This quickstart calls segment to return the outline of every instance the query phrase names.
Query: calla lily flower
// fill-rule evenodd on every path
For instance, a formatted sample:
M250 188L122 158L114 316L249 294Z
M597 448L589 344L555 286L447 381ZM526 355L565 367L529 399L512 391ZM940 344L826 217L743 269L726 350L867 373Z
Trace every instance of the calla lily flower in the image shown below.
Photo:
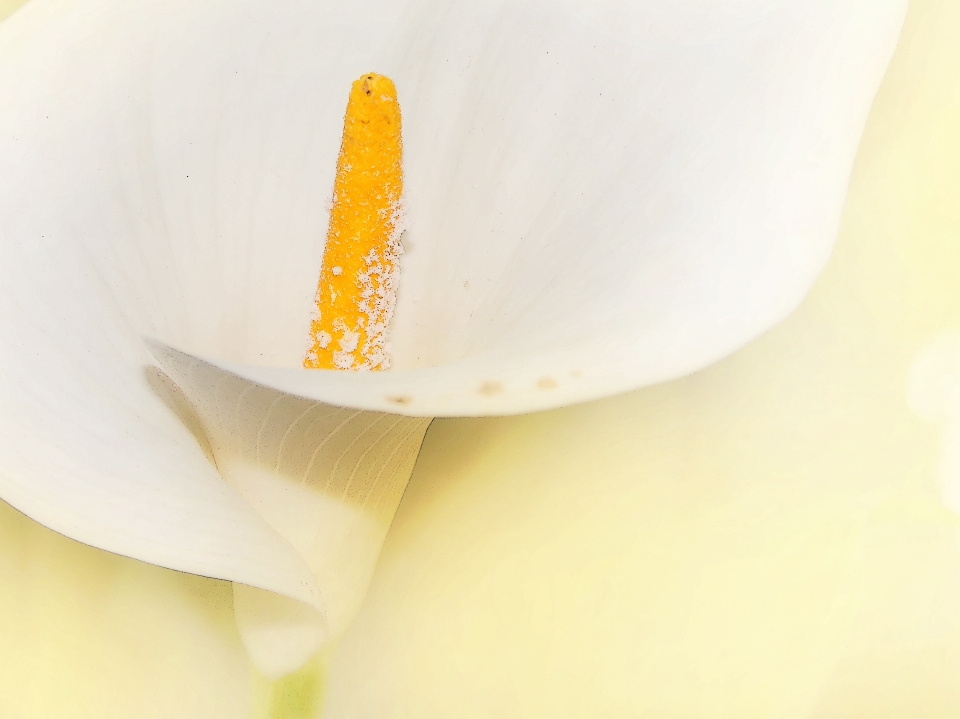
M430 418L520 414L592 400L685 375L728 355L784 318L803 298L830 255L861 130L899 35L905 0L624 3L312 3L35 0L0 27L0 248L0 497L32 519L81 542L156 565L233 582L238 626L252 661L269 677L291 672L346 628L360 604ZM404 113L407 199L410 217L393 338L394 370L378 374L307 371L300 367L323 238L345 88L354 75L374 68L396 80Z

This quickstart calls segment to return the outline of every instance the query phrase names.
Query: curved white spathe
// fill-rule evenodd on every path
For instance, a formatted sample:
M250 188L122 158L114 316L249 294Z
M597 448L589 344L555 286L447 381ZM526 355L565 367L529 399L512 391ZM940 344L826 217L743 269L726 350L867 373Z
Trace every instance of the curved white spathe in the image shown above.
M242 584L234 584L235 613L242 638L252 660L263 674L274 679L298 668L324 643L339 638L357 612L364 597L390 523L403 495L430 420L333 406L287 394L229 374L185 354L155 347L156 357L190 402L179 414L201 428L221 477L307 564L317 590L315 600L305 602L302 597L287 598Z
M805 293L829 254L839 219L850 167L869 106L896 40L906 3L686 2L639 8L626 4L592 9L467 3L410 9L374 64L396 77L404 109L407 187L411 220L393 340L394 372L374 377L302 372L299 368L299 313L277 307L268 312L285 339L250 337L247 347L224 347L208 337L157 335L238 374L289 392L343 405L423 416L461 416L520 413L583 401L687 374L725 355L785 316ZM303 281L303 298L313 289L311 273ZM216 308L210 318L228 317L231 310Z
M691 372L737 348L786 315L804 295L830 252L859 135L902 24L906 0L679 0L675 2L268 2L264 0L32 0L0 29L0 497L35 519L81 541L153 563L271 590L315 608L327 607L317 563L260 505L229 486L232 451L207 461L214 440L169 410L181 401L156 373L143 335L199 356L261 387L337 406L425 417L526 412L594 398ZM396 80L403 112L409 225L393 339L396 370L381 374L308 373L298 368L306 338L347 91L351 79L372 69Z

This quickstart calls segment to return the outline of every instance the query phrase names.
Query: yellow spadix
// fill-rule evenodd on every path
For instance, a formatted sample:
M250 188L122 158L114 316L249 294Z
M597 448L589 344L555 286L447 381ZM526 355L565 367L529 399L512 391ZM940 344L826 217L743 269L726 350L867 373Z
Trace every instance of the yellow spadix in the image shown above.
M345 115L342 141L337 167L329 226L317 293L317 314L311 325L311 344L303 363L306 368L327 369L380 370L389 367L387 332L396 302L399 267L401 221L402 165L401 117L394 84L389 78L369 72L353 83Z

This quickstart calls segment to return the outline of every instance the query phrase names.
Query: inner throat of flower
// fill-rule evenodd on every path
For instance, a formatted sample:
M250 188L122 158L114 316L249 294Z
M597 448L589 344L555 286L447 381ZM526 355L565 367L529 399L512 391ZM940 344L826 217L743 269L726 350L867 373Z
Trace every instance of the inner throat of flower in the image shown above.
M385 76L369 73L353 82L345 114L342 142L338 158L329 225L316 297L317 310L310 327L310 345L303 363L304 367L314 369L382 370L389 367L388 329L395 308L398 285L402 207L402 162L401 117L394 83Z

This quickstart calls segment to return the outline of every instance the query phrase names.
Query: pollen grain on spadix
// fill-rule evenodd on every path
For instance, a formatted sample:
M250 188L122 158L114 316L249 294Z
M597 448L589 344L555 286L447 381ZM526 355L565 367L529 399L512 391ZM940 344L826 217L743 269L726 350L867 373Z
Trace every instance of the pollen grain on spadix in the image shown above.
M398 285L403 186L402 165L401 118L394 82L384 76L368 72L353 83L345 114L342 141L336 171L329 225L316 297L317 313L310 326L310 345L303 363L306 368L327 369L380 370L389 367L388 332L396 301Z

